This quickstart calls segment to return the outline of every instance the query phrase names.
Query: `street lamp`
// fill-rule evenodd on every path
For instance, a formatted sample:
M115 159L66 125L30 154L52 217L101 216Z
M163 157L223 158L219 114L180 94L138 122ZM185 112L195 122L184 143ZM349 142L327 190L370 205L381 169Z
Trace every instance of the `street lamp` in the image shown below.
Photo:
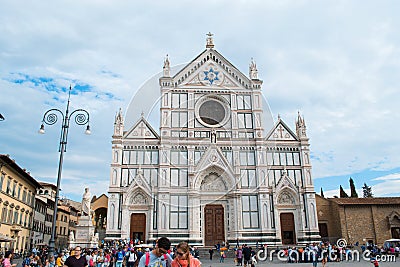
M71 85L69 91L68 100L66 108L65 115L61 110L57 109L51 109L45 112L43 117L41 126L39 130L40 135L45 133L44 124L51 125L55 124L58 119L58 114L62 119L62 125L59 148L59 152L60 152L58 169L57 184L56 194L55 199L52 225L51 236L49 243L49 257L54 256L55 247L55 243L56 221L58 205L60 186L61 177L63 161L64 152L66 152L67 139L70 121L70 119L75 113L75 118L74 120L77 125L87 125L85 133L90 134L89 118L89 114L86 110L82 109L77 109L71 112L69 116L69 109L71 90Z
M5 119L1 113L0 116L0 121L4 121Z

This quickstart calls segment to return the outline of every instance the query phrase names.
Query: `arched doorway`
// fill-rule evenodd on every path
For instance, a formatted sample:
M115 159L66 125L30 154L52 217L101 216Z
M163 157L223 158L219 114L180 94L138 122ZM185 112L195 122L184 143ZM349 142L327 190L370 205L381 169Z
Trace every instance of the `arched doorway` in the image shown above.
M130 232L130 238L131 240L135 240L137 239L142 242L146 242L146 235L145 237L146 229L146 215L143 213L135 213L131 215Z
M280 216L281 236L283 246L284 245L296 244L295 228L294 217L293 213L281 213Z
M204 221L205 229L204 233L205 246L212 246L218 243L222 244L225 240L224 225L224 209L222 205L206 205L204 209Z

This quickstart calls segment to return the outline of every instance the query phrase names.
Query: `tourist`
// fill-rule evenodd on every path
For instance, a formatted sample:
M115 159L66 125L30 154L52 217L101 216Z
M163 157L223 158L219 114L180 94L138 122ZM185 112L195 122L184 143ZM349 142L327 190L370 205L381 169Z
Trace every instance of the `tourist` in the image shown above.
M63 266L64 264L64 259L63 261L64 255L64 254L62 251L58 256L56 260L56 265L59 267Z
M123 262L124 258L123 251L122 253L122 249L123 248L119 247L118 252L117 251L115 259L116 261L116 265L114 266L118 267L122 267Z
M10 251L6 251L4 257L4 258L2 262L2 266L5 267L15 267L18 265L16 264L12 264L12 259L13 253Z
M127 263L127 267L134 267L134 265L135 265L138 258L136 253L133 249L129 249L127 253L125 255L126 261Z
M236 255L237 262L237 266L242 266L243 258L242 248L243 247L239 246L235 253Z
M39 267L43 267L43 263L41 259L37 254L35 257L36 266Z
M84 267L88 266L88 263L85 257L81 256L82 249L80 246L76 246L74 250L74 255L67 258L63 266L66 267Z
M169 248L170 250L171 243L168 238L164 237L160 237L156 242L156 246L151 252L147 252L141 257L139 262L138 267L153 267L157 266L168 267L171 265L172 260L168 253Z
M189 246L186 242L182 242L178 244L175 254L176 256L174 260L172 261L171 266L174 267L200 267L201 263L199 259L192 256L190 252Z
M29 267L31 266L31 262L34 257L34 253L31 253L23 260L22 267Z
M251 261L251 249L245 244L244 243L242 251L244 262L244 266L247 267L248 264L251 264L250 259Z
M104 263L104 255L102 251L101 250L98 254L97 258L96 256L96 261L97 267L103 267Z
M46 260L46 262L45 267L55 267L56 265L55 257L54 256L50 256L49 259Z
M220 250L220 263L223 263L225 258L226 258L226 255L224 250Z
M209 250L210 260L212 260L213 255L214 251L211 247Z

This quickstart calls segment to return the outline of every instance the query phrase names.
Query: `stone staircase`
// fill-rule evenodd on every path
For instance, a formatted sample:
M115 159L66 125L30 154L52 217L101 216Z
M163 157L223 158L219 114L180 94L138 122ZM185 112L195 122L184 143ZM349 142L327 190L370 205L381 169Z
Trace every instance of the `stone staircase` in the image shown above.
M215 247L198 247L200 259L209 259L209 249L212 248L213 248L214 253L213 254L213 259L218 259L220 258L220 254L219 251L216 250ZM230 250L225 250L226 258L235 258L235 251L232 249L228 249Z

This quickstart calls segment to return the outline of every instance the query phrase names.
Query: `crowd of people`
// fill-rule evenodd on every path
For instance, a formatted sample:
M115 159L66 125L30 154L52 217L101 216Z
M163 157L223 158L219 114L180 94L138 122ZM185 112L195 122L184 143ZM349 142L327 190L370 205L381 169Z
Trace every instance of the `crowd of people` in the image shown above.
M171 243L167 237L160 237L151 247L144 245L126 242L122 240L103 243L100 248L92 249L84 248L77 246L71 250L59 251L53 256L49 257L47 248L39 249L34 248L30 253L24 257L21 267L190 267L197 267L201 266L199 250L195 247L191 247L188 243L182 242L177 245L171 247ZM323 267L330 261L352 260L353 254L355 248L350 246L342 247L326 242L315 243L302 247L287 247L283 249L275 248L273 249L266 246L258 246L254 249L246 244L242 245L238 245L233 249L235 266L254 267L260 259L257 258L259 249L263 250L263 255L269 259L272 254L275 259L281 260L282 258L286 259L288 263L312 263L312 266L316 266L320 261ZM378 247L372 244L360 246L361 252L368 250L372 252L371 257L383 254L392 254L399 256L400 246L384 247ZM220 263L224 263L228 251L230 251L229 244L220 245L219 243L209 250L210 260L212 260L214 253L218 253ZM7 251L1 260L1 267L18 267L13 262L13 252ZM377 261L373 261L375 266L379 266Z

